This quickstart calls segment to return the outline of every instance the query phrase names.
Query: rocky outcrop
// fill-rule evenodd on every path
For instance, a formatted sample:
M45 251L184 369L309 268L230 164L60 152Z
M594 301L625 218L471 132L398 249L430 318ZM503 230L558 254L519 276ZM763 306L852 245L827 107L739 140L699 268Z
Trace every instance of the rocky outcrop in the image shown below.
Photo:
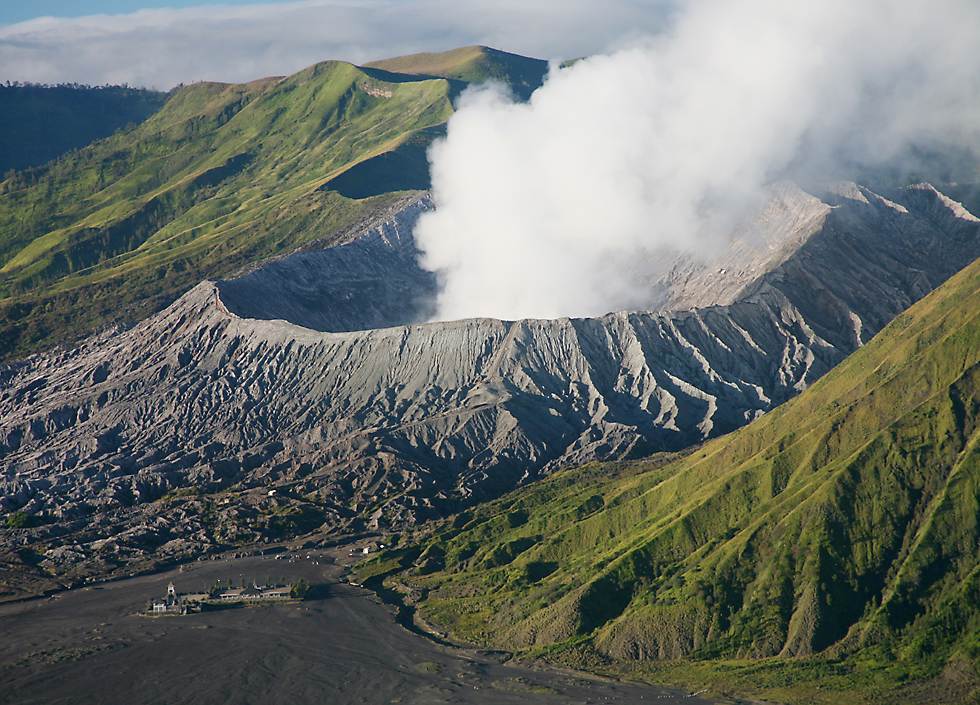
M0 370L0 452L4 509L46 512L84 543L145 524L151 506L157 520L149 550L177 535L208 536L198 512L162 502L188 490L229 500L216 506L227 519L242 500L273 485L308 526L397 526L492 496L566 464L678 449L736 428L793 396L880 330L890 319L980 254L980 225L972 215L930 187L912 187L889 199L850 184L818 199L789 185L778 188L769 206L710 260L678 259L655 286L650 299L666 306L690 305L690 310L619 312L598 318L507 321L483 319L397 325L424 317L433 279L417 268L409 228L423 201L343 247L284 258L235 281L203 282L163 312L126 331L95 337L75 350L37 356ZM264 515L251 504L235 528L239 539L262 537Z

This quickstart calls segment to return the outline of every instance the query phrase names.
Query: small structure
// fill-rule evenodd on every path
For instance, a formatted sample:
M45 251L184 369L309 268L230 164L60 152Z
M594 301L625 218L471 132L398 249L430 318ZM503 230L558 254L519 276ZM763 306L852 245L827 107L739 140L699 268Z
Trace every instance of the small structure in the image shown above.
M199 612L217 605L289 600L294 598L292 586L288 585L259 585L254 582L248 586L240 588L232 588L204 593L177 593L174 583L169 582L166 595L163 599L152 601L146 613L152 616L183 615Z
M185 599L181 595L177 593L174 583L170 582L167 589L167 593L163 600L155 600L151 603L150 612L155 615L174 614L186 614L188 610L188 605Z
M353 557L356 555L369 555L378 551L384 548L384 544L378 544L373 542L359 547L351 547L348 552L348 557Z
M219 592L212 597L213 600L223 603L264 601L265 600L282 600L292 598L291 587L286 585L262 586L254 584L243 588L232 588Z

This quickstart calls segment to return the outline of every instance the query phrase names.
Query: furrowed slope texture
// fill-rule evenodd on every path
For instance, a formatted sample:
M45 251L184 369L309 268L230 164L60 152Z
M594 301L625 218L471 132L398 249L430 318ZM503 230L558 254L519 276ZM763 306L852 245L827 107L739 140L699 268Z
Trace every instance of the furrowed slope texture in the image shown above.
M438 290L436 276L418 266L419 253L415 246L412 229L419 214L432 206L427 196L410 201L376 229L348 244L322 250L314 249L270 262L246 275L216 283L218 297L227 310L242 318L286 321L312 330L338 332L392 327L430 318L433 312L433 302Z
M826 677L823 687L848 689L842 674L881 669L880 678L864 677L869 688L948 673L932 693L907 687L904 691L913 702L975 702L978 685L980 614L980 262L976 262L911 309L799 397L735 433L706 444L680 459L663 459L617 468L594 466L560 474L460 517L427 542L414 568L400 577L416 590L424 617L469 640L508 648L592 654L592 665L678 659L756 659L766 657L820 657L837 665L821 671L792 658L783 672L778 658L759 669L742 665L758 695L767 681L777 696L800 702L864 702L864 697L779 691L779 679ZM716 681L737 679L740 669L732 661L715 672ZM898 702L885 692L883 702Z
M95 337L73 351L39 355L2 369L0 380L0 459L5 510L52 521L27 532L5 532L5 541L76 546L79 560L91 555L103 539L149 519L163 536L185 536L186 506L157 500L185 491L232 500L273 486L303 505L323 531L402 526L502 493L564 465L682 448L739 427L795 395L881 329L891 318L977 256L980 243L976 218L925 184L903 191L904 206L854 186L825 202L790 186L778 190L753 227L720 256L729 264L679 262L650 295L666 300L689 298L694 281L733 303L679 312L621 312L593 319L503 321L484 319L395 326L403 315L423 315L432 275L411 269L416 254L410 231L424 198L346 245L284 257L237 280L201 284L164 311L127 331ZM237 541L260 540L267 536L258 524L240 527ZM393 327L351 331L357 321ZM148 548L134 537L130 550Z
M242 85L197 84L175 91L163 108L143 123L37 169L14 174L0 184L0 356L8 358L70 339L116 322L128 322L159 309L205 277L226 275L269 256L290 252L307 243L331 238L390 205L398 192L428 187L425 148L452 112L449 80L415 78L328 61L283 79L268 79Z
M0 85L0 173L39 166L72 150L81 148L118 130L141 122L161 108L167 97L167 93L117 86L92 87L71 85L49 86L29 85Z

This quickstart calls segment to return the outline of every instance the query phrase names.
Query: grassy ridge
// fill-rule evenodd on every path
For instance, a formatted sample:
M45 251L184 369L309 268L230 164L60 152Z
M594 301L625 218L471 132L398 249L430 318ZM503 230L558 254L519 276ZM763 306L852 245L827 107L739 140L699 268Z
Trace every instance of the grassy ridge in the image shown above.
M219 276L249 263L325 237L393 201L399 188L419 185L389 177L389 189L352 189L346 195L331 187L331 180L364 162L407 143L424 145L407 152L408 167L403 160L392 163L394 170L425 167L425 146L451 113L450 84L446 79L415 79L363 70L342 62L324 62L284 79L269 79L242 85L198 84L177 90L160 111L132 130L119 133L39 169L16 173L0 184L0 355L11 356L82 334L116 320L131 320L162 305L205 276ZM385 177L385 163L373 169L374 178Z
M980 409L980 262L976 262L888 326L879 336L797 398L743 429L683 456L615 467L593 466L562 473L455 519L406 554L415 563L396 577L414 593L424 618L467 640L602 670L625 670L650 677L792 702L967 702L978 695L980 664L980 458L977 425Z
M172 91L164 106L143 122L37 168L8 174L0 184L0 359L8 359L83 336L109 324L136 320L158 309L203 278L224 276L254 263L330 237L384 210L405 193L429 187L426 147L441 134L453 108L452 99L469 82L495 78L511 83L518 94L528 94L543 78L547 63L479 47L388 61L367 69L340 62L323 62L286 78L272 78L239 85L200 83Z
M483 46L470 46L440 53L421 53L369 63L365 66L398 73L423 76L437 76L468 84L495 80L510 86L515 95L523 99L529 98L531 93L542 84L548 69L548 63L543 60L529 58Z

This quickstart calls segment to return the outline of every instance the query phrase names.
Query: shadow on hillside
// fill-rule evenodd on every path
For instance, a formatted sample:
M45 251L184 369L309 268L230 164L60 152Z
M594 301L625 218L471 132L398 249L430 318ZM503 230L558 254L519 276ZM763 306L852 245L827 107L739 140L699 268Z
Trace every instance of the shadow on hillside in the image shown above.
M431 186L427 150L432 141L444 134L444 129L432 128L417 133L396 148L365 160L355 165L322 186L322 190L332 190L347 198L362 199L396 191L417 190L428 190Z

